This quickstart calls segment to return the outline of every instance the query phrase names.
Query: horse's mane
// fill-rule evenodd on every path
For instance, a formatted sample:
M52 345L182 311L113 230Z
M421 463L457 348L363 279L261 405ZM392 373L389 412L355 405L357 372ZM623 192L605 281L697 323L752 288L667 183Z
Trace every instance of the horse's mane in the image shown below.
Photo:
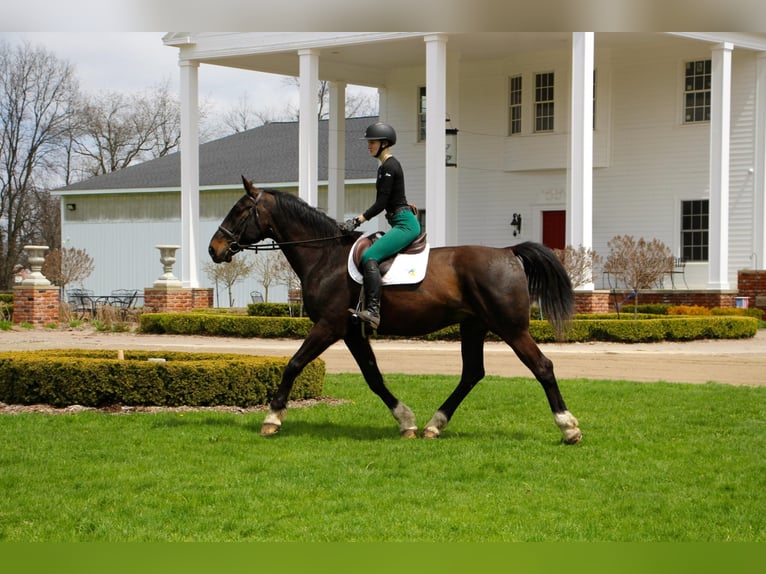
M303 222L309 227L319 233L329 237L339 235L340 232L337 221L327 215L318 209L311 206L302 199L292 194L277 190L271 189L262 190L269 193L275 197L277 206L281 213L285 213L289 218L299 220Z

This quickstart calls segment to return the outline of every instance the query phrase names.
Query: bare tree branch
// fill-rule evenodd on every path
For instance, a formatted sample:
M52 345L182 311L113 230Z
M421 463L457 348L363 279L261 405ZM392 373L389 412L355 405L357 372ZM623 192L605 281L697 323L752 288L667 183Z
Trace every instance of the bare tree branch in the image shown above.
M72 104L78 89L72 66L58 59L51 53L41 48L34 48L27 44L12 48L5 43L0 43L0 220L5 220L5 224L0 226L0 288L7 289L12 282L13 267L23 259L23 246L40 234L38 221L34 218L40 213L37 208L38 194L50 178L50 171L56 155L67 138L67 131L73 111Z

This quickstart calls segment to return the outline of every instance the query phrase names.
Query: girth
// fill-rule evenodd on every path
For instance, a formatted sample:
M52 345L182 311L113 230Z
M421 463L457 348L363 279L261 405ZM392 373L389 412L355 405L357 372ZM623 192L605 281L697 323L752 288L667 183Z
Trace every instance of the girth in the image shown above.
M384 232L379 231L363 237L354 245L353 260L357 268L360 268L362 254L376 241L384 235ZM402 254L415 254L423 252L427 244L427 236L425 232L419 235L407 246L398 253ZM384 276L391 266L397 253L379 262L380 274Z

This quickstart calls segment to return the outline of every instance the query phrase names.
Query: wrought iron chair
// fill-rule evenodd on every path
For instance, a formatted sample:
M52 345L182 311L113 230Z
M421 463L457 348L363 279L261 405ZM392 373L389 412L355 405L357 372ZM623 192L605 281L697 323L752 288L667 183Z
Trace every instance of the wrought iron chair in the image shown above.
M672 289L675 289L675 281L674 277L677 275L681 275L685 286L688 290L688 285L685 276L685 271L686 261L682 258L674 258L673 266L670 272L671 283Z
M87 314L92 317L95 316L96 306L96 299L92 290L80 289L70 289L67 294L68 302L71 307L73 312L81 319Z

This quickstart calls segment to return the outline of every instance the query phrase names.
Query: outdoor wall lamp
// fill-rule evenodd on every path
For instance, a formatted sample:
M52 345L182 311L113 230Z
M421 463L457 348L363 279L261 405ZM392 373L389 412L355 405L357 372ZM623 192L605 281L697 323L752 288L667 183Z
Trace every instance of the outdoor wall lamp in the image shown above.
M74 203L67 203L66 205L66 209L69 211L75 211L76 209L76 204Z
M458 152L457 139L458 129L449 127L445 128L446 142L446 167L457 167ZM449 118L445 121L449 124Z
M520 213L514 213L511 220L510 225L514 229L513 234L514 237L521 233L522 225L522 217Z

